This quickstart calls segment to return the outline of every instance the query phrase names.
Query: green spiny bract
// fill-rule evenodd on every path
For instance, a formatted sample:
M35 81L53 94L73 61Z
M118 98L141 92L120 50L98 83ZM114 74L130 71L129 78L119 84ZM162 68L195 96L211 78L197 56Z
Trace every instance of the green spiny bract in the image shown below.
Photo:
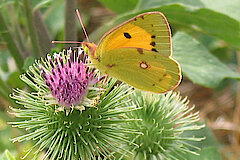
M35 157L31 159L37 159L39 154L43 152L45 153L43 159L47 159L49 158L53 160L58 159L69 160L80 159L84 160L97 159L114 159L114 153L118 152L119 153L130 152L124 149L123 142L131 143L124 137L124 133L133 133L140 134L139 132L131 128L121 127L121 124L137 120L126 118L125 114L136 109L135 105L123 105L129 102L128 96L132 93L132 88L123 84L114 87L116 80L112 79L106 79L101 84L97 83L88 88L88 92L82 100L83 102L76 106L72 105L69 109L57 103L59 102L51 95L51 91L45 83L44 79L41 75L41 68L44 64L46 72L51 72L51 66L49 67L49 60L43 58L41 61L37 61L34 65L29 67L29 71L22 75L20 78L34 90L31 94L27 92L16 88L11 96L19 105L23 106L18 109L11 107L12 113L19 118L17 122L9 122L15 127L27 130L26 134L12 139L13 142L17 141L20 142L29 140L33 140L35 143L33 147L29 150L26 156L34 150ZM63 63L70 52L69 50L66 52L64 51L59 54L63 59Z
M142 119L142 121L138 121L127 123L127 128L131 128L138 131L142 133L138 135L132 134L127 133L126 136L131 143L128 144L130 150L135 152L135 155L131 158L136 160L167 159L179 159L179 157L184 160L183 154L187 153L198 154L188 149L188 147L197 148L190 145L185 141L199 141L203 138L187 137L182 137L181 135L184 131L193 130L197 130L205 126L203 125L196 125L195 122L199 121L198 112L192 114L191 111L195 108L193 107L189 108L187 98L182 99L178 94L171 92L166 93L168 94L158 94L144 93L137 91L131 97L134 105L141 109L128 113L127 117L131 119Z

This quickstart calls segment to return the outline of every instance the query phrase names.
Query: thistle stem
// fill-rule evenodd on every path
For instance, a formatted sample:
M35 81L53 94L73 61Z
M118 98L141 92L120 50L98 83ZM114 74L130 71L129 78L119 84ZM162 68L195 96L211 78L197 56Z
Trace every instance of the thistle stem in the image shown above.
M39 43L41 47L42 53L49 53L51 50L52 45L51 42L52 38L50 34L44 21L43 20L41 11L39 9L34 12L35 24L37 32L39 39Z
M20 49L18 44L15 40L13 36L10 32L6 22L1 13L0 14L0 33L2 37L6 43L7 46L10 52L10 53L14 59L16 63L18 70L20 70L21 72L24 62L22 55L23 55L21 49Z
M32 57L39 58L41 54L41 52L39 42L38 43L38 38L34 24L34 20L31 6L30 5L30 1L28 0L24 0L25 11L26 15L27 24L29 31L30 38L32 43L33 51L32 55L34 56Z
M65 40L67 40L76 41L77 39L77 30L76 19L76 15L75 10L77 5L77 1L75 0L65 0L66 5L65 12ZM67 43L65 46L66 47L70 47ZM72 44L71 46L73 46Z
M9 11L11 15L11 17L13 17L12 21L11 23L13 27L14 25L14 34L16 38L17 43L18 42L20 50L24 51L21 53L23 58L24 59L29 56L29 53L27 49L26 48L25 41L23 37L24 37L22 31L20 27L20 17L19 19L20 15L19 14L20 10L20 6L18 5L13 5L15 6L10 5L9 7Z

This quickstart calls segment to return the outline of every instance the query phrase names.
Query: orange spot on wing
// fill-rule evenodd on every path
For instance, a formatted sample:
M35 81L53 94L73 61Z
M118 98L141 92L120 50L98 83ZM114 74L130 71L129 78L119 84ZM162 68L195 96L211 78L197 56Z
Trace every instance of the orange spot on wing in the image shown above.
M140 68L145 69L150 68L150 65L147 64L146 61L142 61L141 63L140 61Z

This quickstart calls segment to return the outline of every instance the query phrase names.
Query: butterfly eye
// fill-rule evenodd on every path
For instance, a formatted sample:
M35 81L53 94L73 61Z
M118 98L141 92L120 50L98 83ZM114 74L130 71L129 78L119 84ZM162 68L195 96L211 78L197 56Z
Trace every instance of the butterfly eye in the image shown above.
M124 35L126 38L130 39L131 37L131 35L130 34L125 32Z

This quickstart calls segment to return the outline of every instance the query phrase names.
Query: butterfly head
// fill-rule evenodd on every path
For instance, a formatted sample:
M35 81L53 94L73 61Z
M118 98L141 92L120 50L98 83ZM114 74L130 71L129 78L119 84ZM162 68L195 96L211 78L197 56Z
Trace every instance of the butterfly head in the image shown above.
M95 52L97 48L97 45L91 42L87 42L83 43L83 46L86 46L89 50L90 56L93 56L94 57Z

